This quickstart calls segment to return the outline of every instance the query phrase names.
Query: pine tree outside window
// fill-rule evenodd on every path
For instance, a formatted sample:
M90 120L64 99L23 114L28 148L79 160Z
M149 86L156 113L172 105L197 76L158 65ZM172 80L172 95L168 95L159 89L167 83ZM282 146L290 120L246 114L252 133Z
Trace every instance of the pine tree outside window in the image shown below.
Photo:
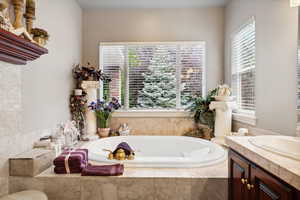
M158 43L100 43L100 66L104 72L112 78L112 82L108 85L102 86L100 93L102 98L108 99L112 97L116 97L121 100L124 110L183 110L190 102L190 98L194 96L201 96L205 95L205 42L160 42Z

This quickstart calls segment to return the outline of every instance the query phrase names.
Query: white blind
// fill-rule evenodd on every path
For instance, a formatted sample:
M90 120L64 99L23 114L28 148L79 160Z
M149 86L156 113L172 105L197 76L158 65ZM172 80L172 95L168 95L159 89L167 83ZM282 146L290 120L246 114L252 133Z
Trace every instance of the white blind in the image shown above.
M191 45L181 45L180 48L180 54L181 76L181 82L182 86L181 91L181 105L186 105L190 102L188 102L190 96L203 96L205 93L205 78L204 74L205 66L205 45L203 44L201 45L197 44Z
M204 70L205 42L188 43L144 43L115 45L111 44L101 45L100 50L100 54L101 66L106 74L107 72L112 79L116 79L111 82L109 94L110 97L116 97L117 92L111 92L119 90L119 97L128 109L173 109L185 107L189 104L190 97L197 95L200 96L204 94ZM117 63L122 60L121 64L110 64ZM112 75L116 73L122 75Z
M233 95L236 96L238 107L238 111L244 112L248 112L255 113L255 68L256 64L255 47L255 21L256 20L252 19L242 27L238 32L233 35L232 42L232 56L231 60L232 70L232 85Z
M124 46L118 45L114 45L112 46L101 46L101 57L102 69L105 74L111 79L111 83L104 83L103 86L103 90L102 95L103 99L108 100L112 97L115 97L119 99L124 106L124 99L122 99L122 93L124 92L122 89L122 83L123 79L122 75L124 74L125 62L125 58L124 54L125 50Z

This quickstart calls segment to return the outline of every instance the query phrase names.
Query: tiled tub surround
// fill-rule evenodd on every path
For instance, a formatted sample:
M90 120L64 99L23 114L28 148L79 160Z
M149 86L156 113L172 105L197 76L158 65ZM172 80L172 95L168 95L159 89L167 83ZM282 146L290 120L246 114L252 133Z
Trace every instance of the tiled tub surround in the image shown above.
M232 137L227 137L226 142L230 147L232 149L236 151L245 157L258 165L263 168L267 171L276 176L297 189L300 190L300 162L295 160L278 155L264 150L251 144L248 140L251 137L240 137L234 136Z
M169 116L171 117L113 117L111 123L111 128L117 130L121 124L127 123L128 124L131 131L130 134L133 135L168 135L179 136L183 135L194 128L194 122L192 118L190 117L173 117Z
M47 170L41 174L33 178L27 177L10 177L10 192L16 192L28 189L35 189L43 191L47 194L50 200L201 200L227 200L227 178L228 176L227 161L224 162L210 167L187 169L183 168L179 169L141 168L126 168L123 176L115 177L82 177L78 174L64 175L57 175L53 173L53 167Z

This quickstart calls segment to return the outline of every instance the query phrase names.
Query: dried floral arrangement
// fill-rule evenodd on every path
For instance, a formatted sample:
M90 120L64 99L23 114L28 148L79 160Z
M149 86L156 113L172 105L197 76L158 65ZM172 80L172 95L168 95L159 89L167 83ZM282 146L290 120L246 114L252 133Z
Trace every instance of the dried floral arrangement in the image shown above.
M107 75L103 74L101 70L97 70L96 67L91 66L89 62L86 67L79 64L75 66L76 67L72 70L73 78L74 78L76 87L73 94L70 97L70 109L72 117L72 118L76 123L77 128L79 129L81 134L83 135L85 131L85 113L88 108L87 101L87 93L83 90L82 85L82 81L97 81L101 80L105 82L109 82L111 81ZM79 93L75 93L78 92L79 90Z
M76 126L77 128L80 132L82 134L84 133L85 125L85 119L84 114L86 110L87 99L86 96L87 94L83 91L82 95L81 96L73 95L70 96L70 110L72 118L72 120L76 122Z
M105 82L110 82L111 80L108 76L103 73L102 72L101 70L97 70L96 67L91 66L89 62L87 66L85 66L77 65L73 70L73 76L78 82L83 81L97 81L101 80Z

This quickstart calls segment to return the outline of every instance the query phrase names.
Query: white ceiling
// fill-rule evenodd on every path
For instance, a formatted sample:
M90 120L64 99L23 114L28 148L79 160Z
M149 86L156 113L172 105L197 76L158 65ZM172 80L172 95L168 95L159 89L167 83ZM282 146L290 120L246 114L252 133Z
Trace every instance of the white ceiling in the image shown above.
M223 6L230 0L77 0L82 8L88 9L91 8L183 8L200 7L219 6Z

